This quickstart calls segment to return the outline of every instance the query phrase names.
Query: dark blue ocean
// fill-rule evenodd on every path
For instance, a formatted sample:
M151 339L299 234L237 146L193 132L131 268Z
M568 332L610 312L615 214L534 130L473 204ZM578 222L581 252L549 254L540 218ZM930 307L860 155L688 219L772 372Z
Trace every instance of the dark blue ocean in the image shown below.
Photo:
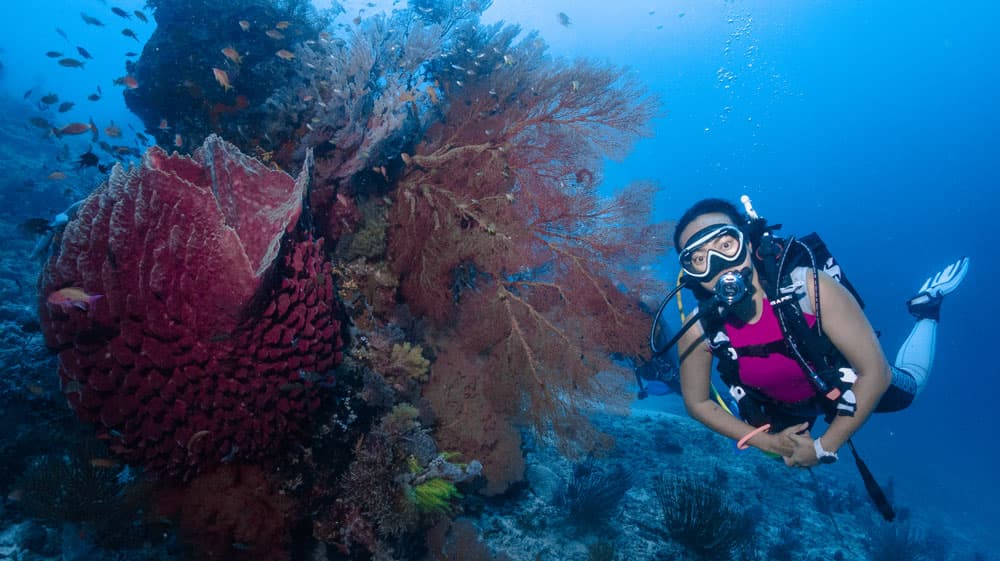
M608 162L603 189L609 194L632 180L652 180L662 188L653 209L657 219L674 220L692 203L709 195L734 200L749 194L756 209L788 234L820 233L864 298L868 315L891 362L913 324L904 304L929 275L964 255L972 260L967 280L944 303L931 382L916 402L904 412L873 416L854 440L879 481L891 479L895 501L918 512L931 512L948 519L984 551L1000 551L998 380L1000 376L993 325L1000 317L1000 265L997 261L1000 170L996 134L1000 127L1000 82L996 34L1000 11L997 2L886 2L773 0L691 1L626 0L622 2L495 0L483 21L505 20L539 32L553 55L625 66L663 103L651 137L642 139L622 162ZM111 4L131 11L144 7L138 0L41 0L7 5L0 80L6 107L30 117L37 112L37 98L49 91L75 103L61 121L95 121L103 129L112 121L128 135L143 131L141 121L127 111L114 78L124 75L123 52L140 51L156 25L118 17L109 11ZM54 147L32 164L40 166L38 189L3 194L6 201L20 200L24 207L3 209L8 221L54 215L94 185L99 175L88 169L59 183L43 181L50 171L71 170ZM45 51L59 51L75 58L78 44L94 56L81 68L60 67ZM344 2L348 14L391 7L391 3ZM676 274L675 253L663 255L661 273L664 281ZM73 160L89 148L84 135L67 140ZM832 466L846 481L859 479L851 461ZM105 27L84 24L80 11L101 18ZM677 411L680 398L668 395L660 404ZM124 26L134 30L140 42L119 33ZM35 138L45 131L29 128L24 138ZM87 100L99 85L102 99Z

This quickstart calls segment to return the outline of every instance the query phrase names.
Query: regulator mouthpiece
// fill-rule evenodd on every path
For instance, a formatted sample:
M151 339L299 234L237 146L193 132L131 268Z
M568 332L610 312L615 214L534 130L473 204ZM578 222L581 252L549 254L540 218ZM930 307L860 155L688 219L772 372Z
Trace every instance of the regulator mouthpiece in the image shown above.
M741 272L737 271L731 271L723 274L717 282L715 289L715 296L722 302L728 306L731 306L744 298L747 294L747 284Z
M755 291L754 287L749 281L753 271L748 267L740 271L730 271L723 274L716 283L714 294L715 298L725 309L728 314L734 316L740 321L746 323L755 316L756 308L752 295Z

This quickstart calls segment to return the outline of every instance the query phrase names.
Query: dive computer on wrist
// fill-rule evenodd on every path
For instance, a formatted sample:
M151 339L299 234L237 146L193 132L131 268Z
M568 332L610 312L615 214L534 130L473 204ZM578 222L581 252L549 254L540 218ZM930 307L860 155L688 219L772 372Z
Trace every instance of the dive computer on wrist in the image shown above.
M814 447L817 459L820 463L827 464L835 463L839 459L836 453L826 451L822 446L820 437L814 440Z

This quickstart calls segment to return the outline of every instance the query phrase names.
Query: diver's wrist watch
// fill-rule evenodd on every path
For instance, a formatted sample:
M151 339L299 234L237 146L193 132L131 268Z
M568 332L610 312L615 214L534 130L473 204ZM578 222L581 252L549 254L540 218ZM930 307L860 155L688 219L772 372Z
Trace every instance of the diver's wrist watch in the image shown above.
M836 453L826 451L822 446L820 437L814 440L814 447L817 459L820 463L827 464L831 464L835 462L839 459Z

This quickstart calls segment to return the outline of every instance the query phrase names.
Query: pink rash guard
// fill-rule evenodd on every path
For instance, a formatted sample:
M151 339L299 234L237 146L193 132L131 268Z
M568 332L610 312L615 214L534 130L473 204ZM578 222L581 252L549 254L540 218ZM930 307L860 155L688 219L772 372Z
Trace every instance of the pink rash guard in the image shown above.
M775 400L790 403L802 401L815 395L815 388L805 375L797 361L785 355L772 353L766 357L738 357L738 363L740 380L745 384L756 388ZM782 339L783 336L777 318L769 301L764 297L762 317L755 323L737 327L726 324L725 330L731 341L733 348L738 349L745 346L765 344ZM810 327L815 323L815 316L803 313L804 317Z

